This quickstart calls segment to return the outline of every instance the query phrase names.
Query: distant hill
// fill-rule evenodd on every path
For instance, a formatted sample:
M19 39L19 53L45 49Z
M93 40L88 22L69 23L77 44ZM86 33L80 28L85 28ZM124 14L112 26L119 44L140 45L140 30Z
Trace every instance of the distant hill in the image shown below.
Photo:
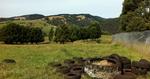
M102 30L105 32L109 33L113 34L111 33L115 33L119 32L119 26L118 19L116 18L106 19L98 16L94 16L89 14L62 14L56 15L46 16L39 14L30 14L32 15L27 15L19 16L8 18L0 18L0 22L13 21L24 21L28 20L28 21L32 20L30 21L35 20L33 21L39 20L43 21L51 25L58 26L62 25L63 24L75 25L80 27L84 27L88 26L91 22L96 21L100 23L101 25Z
M33 20L40 19L46 17L44 15L38 14L33 14L29 15L25 15L16 17L12 17L12 18L16 19L20 19Z
M60 26L58 25L65 24L76 25L81 27L85 27L89 25L90 23L94 21L98 21L102 22L103 20L103 18L95 16L94 16L87 14L61 14L59 15L47 16L46 19L48 22L49 23L53 25Z

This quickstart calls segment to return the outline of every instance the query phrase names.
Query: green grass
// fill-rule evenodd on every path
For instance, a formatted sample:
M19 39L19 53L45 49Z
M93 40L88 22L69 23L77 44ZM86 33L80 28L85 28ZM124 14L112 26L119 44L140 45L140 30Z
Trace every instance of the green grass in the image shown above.
M76 56L79 57L84 57L84 58L88 57L103 56L108 55L114 53L120 54L121 55L126 56L132 59L133 60L138 60L141 58L141 54L127 48L122 45L116 44L106 43L111 41L109 40L99 44L97 43L89 43L79 42L64 44L54 44L56 43L50 44L31 45L10 45L0 44L0 61L2 61L4 59L15 59L17 63L13 65L8 65L8 64L0 66L0 79L63 79L62 75L55 72L53 68L47 66L48 63L56 61L61 62L65 59L68 59ZM103 39L109 38L110 40L110 36L103 36L102 39L103 42L105 40ZM145 56L143 53L144 58L150 60L150 56ZM84 75L82 79L91 79Z

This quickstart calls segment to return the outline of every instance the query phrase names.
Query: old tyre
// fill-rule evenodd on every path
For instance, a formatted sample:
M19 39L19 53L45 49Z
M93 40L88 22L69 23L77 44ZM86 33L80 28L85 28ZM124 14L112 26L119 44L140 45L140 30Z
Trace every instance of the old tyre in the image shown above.
M74 65L75 63L75 61L70 59L66 59L68 60L64 60L64 65L69 67Z
M72 73L81 74L84 72L83 66L79 65L74 65L71 69L71 71Z
M132 73L137 74L135 75L139 75L140 74L139 69L138 67L131 67Z
M133 67L138 67L138 61L133 61L131 65Z
M125 57L120 57L122 65L122 68L125 69L131 69L131 60Z
M71 69L71 72L78 74L79 74L83 73L83 69L81 68L75 68Z
M58 67L63 66L59 63L55 62L52 62L48 63L48 66L54 67Z
M65 78L68 79L80 79L81 77L81 75L73 73L69 73L65 75Z
M141 59L139 62L141 68L146 68L149 72L150 68L150 62L144 59Z
M127 74L125 75L117 75L113 78L116 79L136 79L136 76L132 74Z
M73 57L72 59L77 62L78 61L82 61L84 59L81 57Z
M13 59L5 59L1 62L8 64L15 64L17 62Z
M118 61L120 61L120 56L117 54L113 54L107 57L110 58L114 59Z
M123 70L122 69L122 65L121 62L117 60L112 58L108 58L107 60L112 62L117 65L119 71Z
M65 74L70 72L70 68L66 66L61 66L57 68L56 71L60 73Z
M138 72L140 72L140 75L146 75L148 71L146 70L148 69L142 69Z

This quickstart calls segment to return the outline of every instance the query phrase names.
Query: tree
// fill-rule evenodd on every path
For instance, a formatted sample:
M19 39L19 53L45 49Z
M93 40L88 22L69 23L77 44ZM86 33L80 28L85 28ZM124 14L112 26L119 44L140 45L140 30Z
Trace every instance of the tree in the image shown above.
M135 17L135 13L133 12L129 12L125 15L121 15L120 19L121 27L122 32L123 31L127 31L128 29L127 30L128 25L131 20L134 15ZM133 28L134 28L134 27L133 26Z
M59 43L63 44L68 41L69 41L69 27L68 29L67 25L64 25L60 26L56 28L55 37L54 41L57 42L61 42Z
M1 40L4 41L6 43L10 43L10 44L15 42L15 43L19 42L20 38L21 37L19 37L23 29L23 27L17 24L11 23L5 26L1 29L2 35L1 33L2 36L0 37L4 38Z
M123 5L123 9L122 13L120 17L121 30L124 31L130 32L131 31L139 31L150 30L149 26L148 26L150 22L149 23L150 17L150 12L148 10L150 9L149 5L150 7L150 2L147 0L125 0Z
M101 35L101 29L99 23L95 22L91 23L88 27L81 27L79 28L78 26L74 25L63 25L55 28L55 30L52 28L49 33L49 40L52 41L52 40L56 42L61 42L59 43L64 44L66 42L73 42L77 40L93 39L99 38Z
M0 37L1 37L0 40L3 41L8 44L17 43L15 44L20 43L21 43L21 44L30 42L32 43L36 43L44 41L44 36L42 30L40 28L36 28L24 26L18 24L12 23L10 23L8 24L2 28L0 32L1 32Z
M55 32L54 30L55 30L53 26L50 30L49 35L49 41L53 41L54 40L54 36Z
M100 26L98 22L92 22L88 28L87 27L89 34L89 38L91 39L95 39L101 37L101 30Z
M81 28L80 29L80 40L84 40L89 38L89 33L87 27L83 27Z
M136 17L132 17L131 20L133 21L130 21L127 27L127 30L125 30L130 32L131 31L142 31L146 30L145 24L143 23L145 23L143 18L135 16Z
M122 14L127 14L127 12L131 11L129 12L134 11L135 11L136 8L138 8L138 5L135 0L125 0L123 4L123 9Z
M35 28L30 28L30 31L29 35L30 33L29 40L32 44L33 43L37 43L45 41L44 40L44 35L41 29L37 27Z
M78 32L80 32L80 28L78 26L72 25L73 26L69 26L69 39L72 43L73 42L80 39L79 37L80 33Z

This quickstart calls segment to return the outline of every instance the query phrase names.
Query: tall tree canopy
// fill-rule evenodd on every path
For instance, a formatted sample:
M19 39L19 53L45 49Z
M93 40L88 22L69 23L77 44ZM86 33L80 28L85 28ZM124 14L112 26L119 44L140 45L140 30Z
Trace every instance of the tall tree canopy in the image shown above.
M131 31L139 31L150 30L150 0L125 0L123 4L123 9L122 13L120 17L121 29L124 31L130 32Z

